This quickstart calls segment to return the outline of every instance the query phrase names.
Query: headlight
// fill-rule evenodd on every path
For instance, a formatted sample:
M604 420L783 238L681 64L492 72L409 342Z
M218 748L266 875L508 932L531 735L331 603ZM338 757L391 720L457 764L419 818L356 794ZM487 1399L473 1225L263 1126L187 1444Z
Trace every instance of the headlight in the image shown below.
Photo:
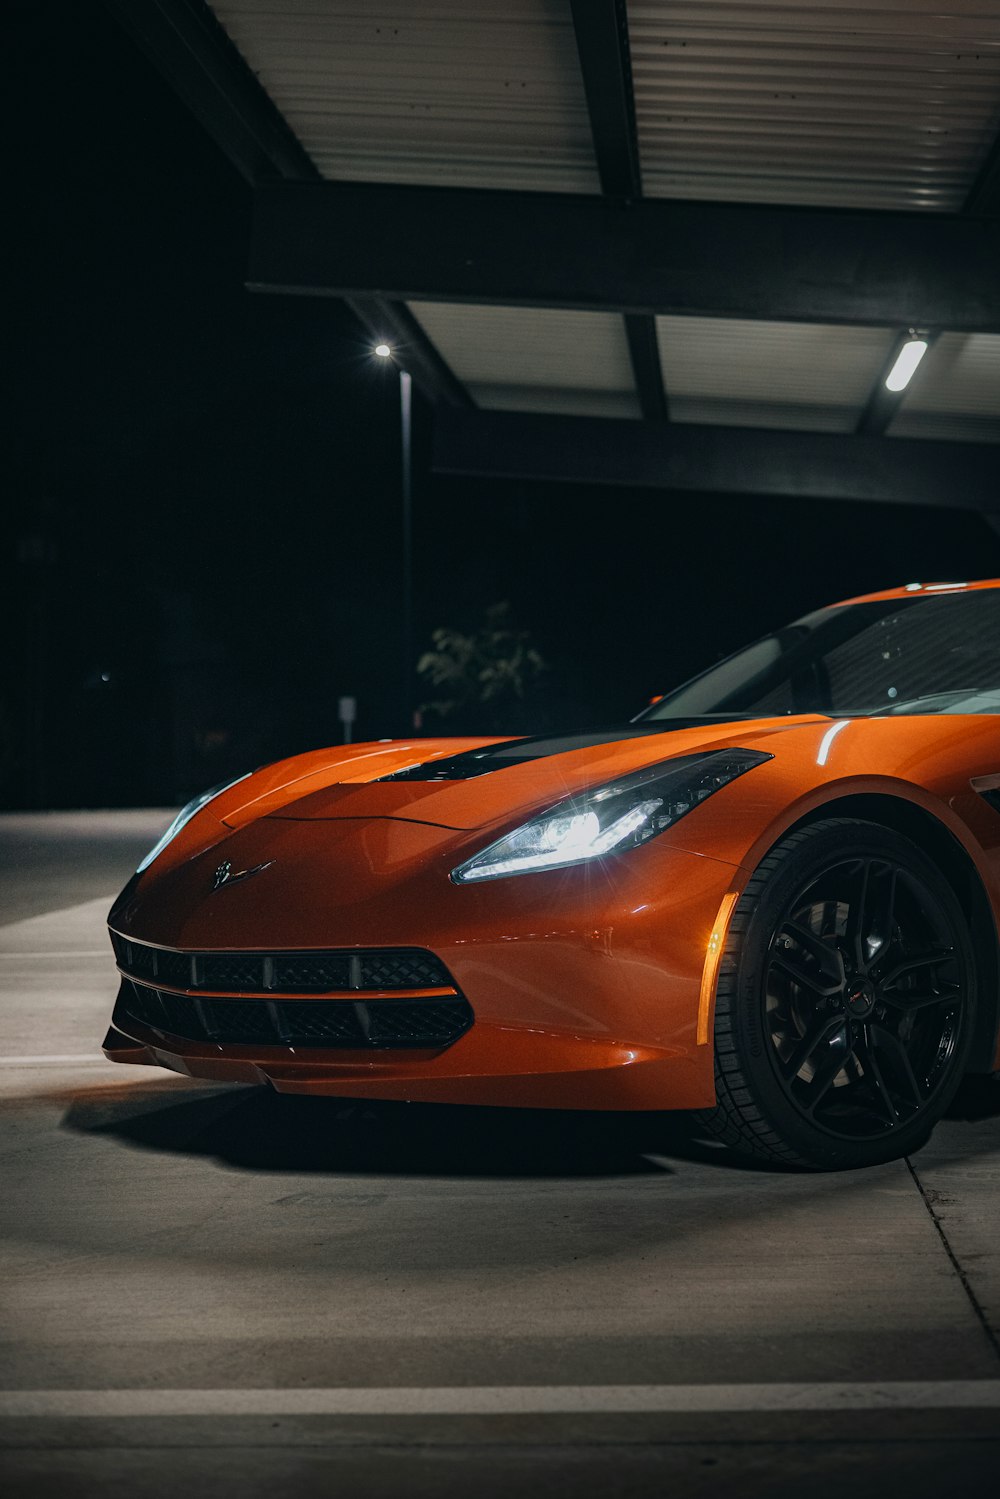
M142 873L170 843L187 823L211 800L249 776L252 772L247 772L242 775L216 786L194 798L178 813L160 839L137 867L136 874Z
M569 798L509 834L451 872L457 884L572 865L633 848L670 827L708 797L750 769L774 757L767 753L740 749L728 749L681 757L635 772L589 792Z

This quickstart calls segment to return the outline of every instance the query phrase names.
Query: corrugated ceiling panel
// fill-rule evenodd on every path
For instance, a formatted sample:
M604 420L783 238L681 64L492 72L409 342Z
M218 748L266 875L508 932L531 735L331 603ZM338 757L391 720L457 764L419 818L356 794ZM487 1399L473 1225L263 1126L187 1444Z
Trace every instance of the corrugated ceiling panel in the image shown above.
M548 309L413 302L408 305L457 376L466 384L476 402L485 408L531 410L558 413L639 417L639 410L622 319L615 314Z
M958 210L1000 127L1000 9L995 0L896 0L761 3L757 0L685 0L669 4L629 0L628 13L644 187L646 195L906 209Z
M218 0L212 8L324 176L334 179L592 192L599 191L587 111L567 0L437 0L370 0Z
M890 348L893 334L887 329L691 317L660 316L656 320L660 356L673 419L678 421L852 432Z
M1000 335L946 333L934 343L916 373L905 395L902 406L890 429L890 435L999 442L1000 438Z

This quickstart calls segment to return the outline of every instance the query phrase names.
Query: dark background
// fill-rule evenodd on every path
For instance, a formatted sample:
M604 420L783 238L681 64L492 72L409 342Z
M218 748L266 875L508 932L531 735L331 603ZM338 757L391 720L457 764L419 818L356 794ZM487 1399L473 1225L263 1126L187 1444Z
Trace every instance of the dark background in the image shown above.
M370 357L370 339L337 302L255 297L243 289L251 192L96 0L72 3L16 4L9 9L16 177L10 244L17 257L7 296L15 319L2 545L3 675L0 687L0 804L8 807L166 804L257 763L338 739L337 696L357 695L359 738L398 732L401 549L396 376ZM438 625L476 626L485 605L504 599L549 665L544 692L484 723L515 732L626 719L650 697L755 635L835 598L911 580L1000 574L1000 543L980 517L949 511L434 478L428 470L430 411L417 402L415 443L415 582L418 650Z

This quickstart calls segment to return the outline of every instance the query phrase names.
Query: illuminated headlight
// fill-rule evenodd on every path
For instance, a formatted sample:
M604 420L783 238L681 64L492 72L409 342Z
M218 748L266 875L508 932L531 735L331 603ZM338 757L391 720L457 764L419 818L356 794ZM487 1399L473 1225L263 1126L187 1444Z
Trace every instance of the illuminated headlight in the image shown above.
M248 777L252 772L247 772L242 775L214 787L194 798L178 813L160 839L137 867L136 874L142 873L172 841L186 824L204 807L217 796Z
M594 790L563 801L482 851L451 872L452 881L465 883L573 865L638 846L673 825L712 794L756 766L772 758L768 753L739 749L728 749L677 758L633 773Z

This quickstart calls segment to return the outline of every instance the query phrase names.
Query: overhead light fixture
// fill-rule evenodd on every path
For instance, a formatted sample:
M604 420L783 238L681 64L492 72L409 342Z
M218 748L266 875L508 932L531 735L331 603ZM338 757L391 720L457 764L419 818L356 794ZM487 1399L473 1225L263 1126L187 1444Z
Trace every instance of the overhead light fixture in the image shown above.
M891 369L884 382L887 390L897 394L905 390L928 348L927 339L913 337L903 344Z
M374 349L374 354L382 358L387 358L391 357L392 351L390 346L384 342L376 345Z

